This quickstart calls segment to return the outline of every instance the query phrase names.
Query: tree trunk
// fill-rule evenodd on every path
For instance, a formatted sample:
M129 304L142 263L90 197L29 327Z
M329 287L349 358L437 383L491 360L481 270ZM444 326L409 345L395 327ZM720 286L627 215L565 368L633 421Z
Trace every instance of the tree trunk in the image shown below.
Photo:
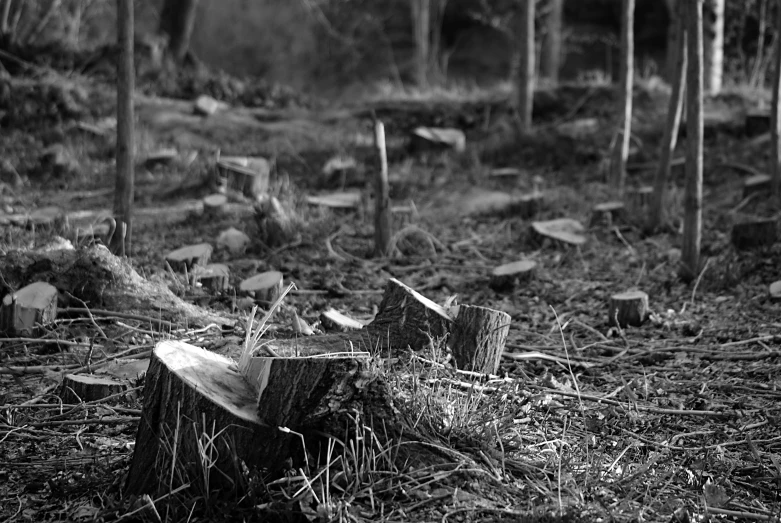
M520 0L520 11L518 25L518 34L520 51L517 84L518 123L520 132L528 132L532 125L532 114L534 87L535 61L535 29L534 25L535 13L535 0Z
M634 36L633 26L634 22L635 0L623 0L621 44L621 80L620 85L622 89L621 96L621 118L617 132L619 133L615 142L611 164L611 185L619 194L623 194L626 176L626 164L628 156L631 130L634 56Z
M777 38L776 42L772 99L771 124L772 160L771 170L771 185L772 193L777 206L779 203L779 198L781 191L781 38ZM781 31L781 9L778 9L776 31Z
M411 8L413 27L413 33L415 44L414 69L415 79L417 86L422 88L428 86L428 74L430 59L430 27L431 23L430 14L430 0L411 0Z
M374 137L376 153L378 158L378 168L375 178L375 185L374 192L375 198L374 223L375 255L383 257L391 255L390 250L392 227L392 219L389 194L388 167L385 133L383 122L376 121L374 125Z
M165 0L160 17L160 32L169 36L168 48L170 53L177 62L181 62L186 56L189 49L190 41L194 26L197 9L199 0Z
M680 39L684 37L683 34L684 20L681 14L683 12L681 3L677 0L666 0L670 21L667 30L667 44L665 64L665 78L669 84L673 84L676 77L676 73L678 50L681 45Z
M688 68L687 75L687 146L686 183L684 203L683 243L680 276L688 282L696 278L699 268L702 220L703 160L703 71L702 0L693 0L688 4L687 23Z
M664 212L665 193L671 170L671 161L676 145L682 112L686 73L687 56L685 34L685 4L680 3L677 8L677 22L676 26L678 33L674 39L678 47L675 59L675 69L671 93L668 105L667 119L663 137L660 147L660 158L654 182L654 190L647 227L648 231L655 231L661 226L666 218Z
M546 31L541 52L541 76L554 84L558 84L560 66L562 54L562 13L564 0L550 0L549 5L549 12L546 18Z
M704 89L707 94L718 94L722 88L724 43L724 22L725 0L706 0L703 9L703 34L704 56Z
M132 0L117 0L118 41L120 49L120 58L117 64L117 138L114 213L117 227L109 246L113 253L124 255L126 243L129 247L131 232L131 219L134 191L134 167L133 163L134 149L134 118L133 103L134 81L134 16Z

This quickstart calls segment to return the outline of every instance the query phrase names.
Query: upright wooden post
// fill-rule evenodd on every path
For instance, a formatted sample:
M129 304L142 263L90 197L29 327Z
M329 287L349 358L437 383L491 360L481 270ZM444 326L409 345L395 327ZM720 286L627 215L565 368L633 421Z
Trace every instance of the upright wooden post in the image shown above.
M623 0L622 19L620 86L621 92L621 110L611 164L611 185L619 195L623 194L626 177L626 164L628 156L631 131L633 83L634 69L634 35L633 26L634 22L635 0Z
M375 120L374 127L375 144L379 167L376 175L375 186L375 211L374 215L375 237L375 255L380 256L385 256L389 254L390 246L392 220L389 195L388 166L384 125L381 121Z
M678 47L674 56L675 64L672 82L672 86L663 138L660 147L660 157L654 182L654 190L646 229L650 232L656 231L662 224L665 218L664 213L664 207L666 188L670 176L672 156L676 146L683 106L683 95L685 87L687 57L686 44L686 28L685 23L686 7L683 2L679 2L676 8L678 20L675 24L677 33L673 40Z
M132 0L117 0L117 29L120 57L117 66L117 125L116 170L114 212L117 228L109 247L114 254L125 255L127 242L129 252L131 230L131 220L134 192L134 168L133 164L134 148L134 119L133 102L134 80L134 13Z
M528 132L532 126L532 115L535 72L535 0L520 0L520 7L517 36L519 40L519 65L517 83L517 96L518 124L520 132Z
M689 0L688 4L687 23L688 62L687 81L687 131L686 182L684 202L683 244L680 271L681 278L688 282L696 278L699 270L702 221L703 163L703 29L702 10L703 0Z
M563 6L564 0L550 0L548 8L548 12L545 23L546 30L541 51L541 62L540 66L541 76L549 81L553 84L558 84L562 49L562 24Z
M779 197L781 197L781 39L776 38L776 45L774 61L774 73L772 99L771 121L771 139L772 143L771 172L771 185L775 206L781 204ZM781 31L781 9L778 9L776 25L776 31Z

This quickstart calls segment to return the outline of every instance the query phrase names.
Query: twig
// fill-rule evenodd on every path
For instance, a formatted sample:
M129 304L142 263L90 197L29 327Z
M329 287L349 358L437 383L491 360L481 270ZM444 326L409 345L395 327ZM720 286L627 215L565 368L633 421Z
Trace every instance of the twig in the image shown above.
M92 310L80 308L67 308L59 312L63 313L84 314L93 314L99 316L136 320L156 324L160 327L164 327L171 330L175 329L175 325L171 322L164 320L141 315L104 310L94 309Z

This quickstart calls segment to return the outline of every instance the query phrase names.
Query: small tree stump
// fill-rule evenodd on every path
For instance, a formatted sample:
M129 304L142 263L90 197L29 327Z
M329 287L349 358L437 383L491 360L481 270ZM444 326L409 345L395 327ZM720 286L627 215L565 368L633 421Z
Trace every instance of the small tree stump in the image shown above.
M230 254L235 256L243 254L246 250L250 242L250 238L243 232L233 227L232 227L221 232L216 241L218 247L227 250Z
M59 395L64 403L74 403L89 402L103 399L127 391L130 387L128 382L118 380L106 375L101 377L87 374L68 374L63 379Z
M497 291L504 291L514 288L517 283L524 283L529 281L533 278L537 266L536 262L529 260L522 260L501 265L495 268L492 272L489 284L490 288Z
M257 200L267 195L270 182L271 164L267 159L260 157L232 157L227 156L218 158L217 165L222 171L227 181L227 187L241 193L247 197Z
M778 239L778 233L777 220L773 218L762 219L757 218L733 224L731 233L731 240L734 246L740 250L745 250L763 247L774 244Z
M213 251L212 246L208 243L202 243L183 247L171 252L166 256L166 260L174 271L180 271L191 270L196 265L202 266L207 265Z
M267 271L246 279L240 283L239 287L241 291L259 300L272 303L280 296L283 290L283 274L278 271Z
M328 331L347 332L353 330L359 330L363 328L363 324L356 320L332 308L321 313L320 318L323 327Z
M205 289L213 293L217 293L229 289L230 270L227 265L216 263L218 264L209 264L205 266L196 266L192 273L194 282L200 282Z
M170 148L163 148L152 152L146 157L143 164L145 168L151 169L159 165L168 165L178 158L178 153L176 149Z
M623 328L627 326L640 326L647 318L649 311L649 299L647 293L640 291L628 291L621 293L612 295L610 300L609 317L609 324L612 326L619 326Z
M532 222L531 227L532 232L540 239L548 238L564 244L579 246L585 244L587 240L585 236L581 234L584 230L583 224L575 220L567 218L562 218L553 220L545 221Z
M38 281L28 285L16 292L5 296L0 307L0 329L13 335L27 336L35 334L39 327L51 324L57 317L57 300L58 292L56 288L48 283Z
M494 374L498 371L501 357L509 330L511 319L510 315L504 312L477 306L460 305L453 325L452 338L449 343L457 368L487 374Z
M781 301L781 279L770 284L768 291L771 301Z
M445 151L449 149L460 153L465 151L466 145L466 138L464 132L458 129L450 128L440 128L418 127L412 132L410 147L413 153Z
M648 209L653 195L653 186L641 186L627 191L626 198L630 210L636 214L643 213L643 210Z
M511 212L517 216L524 219L528 219L536 216L543 204L543 196L541 192L537 191L533 191L533 192L521 195L515 198L511 206Z
M224 215L227 207L228 199L226 195L218 193L203 197L203 209L204 217L210 219L214 219Z
M756 193L767 193L771 187L771 177L766 174L756 174L746 178L743 183L743 198L746 198Z
M592 214L589 224L590 227L603 226L611 226L616 223L624 222L626 219L626 210L624 202L614 201L598 204L593 207Z

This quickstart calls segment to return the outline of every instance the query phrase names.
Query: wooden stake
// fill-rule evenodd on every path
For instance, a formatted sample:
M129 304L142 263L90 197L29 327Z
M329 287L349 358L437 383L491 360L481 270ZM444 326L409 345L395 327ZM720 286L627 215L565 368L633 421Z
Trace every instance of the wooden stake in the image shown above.
M375 235L375 254L378 256L388 256L390 247L392 216L389 198L389 190L387 156L384 125L379 121L375 121L375 145L376 151L379 161L379 170L377 174L375 188L375 213L374 217Z
M133 103L134 81L134 13L132 0L117 0L117 20L118 42L120 49L120 56L117 66L117 131L116 174L114 212L119 234L115 234L109 247L114 254L124 254L126 250L125 244L127 240L129 252L131 229L131 219L134 191L134 137L133 133L134 121Z

